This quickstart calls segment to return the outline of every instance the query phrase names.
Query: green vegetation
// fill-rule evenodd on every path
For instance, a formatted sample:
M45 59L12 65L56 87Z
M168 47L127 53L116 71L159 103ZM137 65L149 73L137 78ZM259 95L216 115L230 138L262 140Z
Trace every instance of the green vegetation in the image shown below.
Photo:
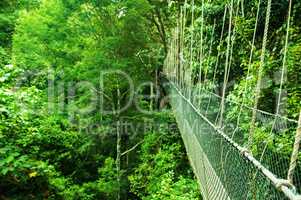
M249 107L254 108L256 85L259 78L259 71L261 72L262 78L258 105L258 109L275 114L279 104L279 114L297 120L301 109L301 89L300 46L301 37L300 26L300 17L297 13L301 11L300 3L293 0L288 41L287 58L283 69L289 2L283 1L272 2L265 58L261 71L260 66L267 5L268 1L262 0L243 1L237 0L233 1L231 26L229 26L231 4L230 1L219 0L214 2L204 1L203 7L201 2L195 1L195 7L186 6L187 19L182 50L185 58L192 58L192 76L195 77L196 86L200 83L206 88L214 88L215 92L222 96L222 89L224 82L225 68L229 69L229 75L225 91L226 100L238 103L228 106L229 110L225 111L225 119L228 124L234 124L234 127L226 127L231 130L235 129L239 112L239 119L240 134L236 134L238 142L245 146L249 136L250 129L254 128L255 146L262 146L263 141L269 137L268 151L281 154L289 161L296 131L296 126L286 122L286 126L289 130L284 133L278 133L277 138L269 136L273 122L272 117L266 116L257 116L258 122L264 124L264 128L256 127L251 124L252 116L249 109L240 110L242 104ZM253 154L259 157L262 150L254 147ZM282 71L284 74L282 90L280 88ZM258 5L259 1L258 21L256 22ZM231 39L227 36L231 27ZM194 23L192 23L192 14L194 14ZM190 61L184 68L190 67ZM250 51L252 51L252 59L250 60ZM229 64L226 66L227 55ZM228 50L228 38L230 47ZM257 30L254 35L255 26ZM225 6L227 10L225 16ZM254 36L254 46L252 42ZM281 91L280 100L278 98ZM222 18L225 17L225 23Z
M128 0L3 0L0 3L0 199L71 199L105 199L186 200L201 199L197 182L190 167L180 135L166 96L160 77L169 46L169 40L180 16L180 7L185 1ZM227 91L229 99L252 106L262 41L265 9L261 9L250 78L245 80L256 14L257 0L244 1L244 17L235 16L236 35L229 81L233 83ZM203 74L203 77L213 77L216 61L221 59L217 72L216 82L223 83L225 51L227 47L226 33L219 45L220 33L223 25L222 18L227 0L205 1L204 8L204 19L201 18L201 1L196 1L194 30L186 29L187 44L193 32L196 42L201 38L201 24L204 24L204 62L206 67L199 71L198 63L193 63L194 71ZM267 61L264 74L269 80L260 97L260 109L274 113L279 82L273 82L275 75L281 68L288 2L283 0L273 5ZM285 84L288 117L296 119L300 109L301 89L300 79L301 73L301 2L294 1L288 56L287 80ZM218 59L218 49L210 50L211 38L214 46L223 51ZM235 118L238 106L227 117L231 120ZM187 16L191 16L191 7L187 5ZM192 25L189 17L186 23L187 28ZM284 146L282 151L289 155L288 148ZM184 56L189 55L189 49L185 49ZM258 140L261 139L260 130L257 130ZM240 8L234 0L235 9ZM247 93L242 95L245 85ZM200 53L196 49L195 58ZM291 141L287 141L287 146L291 146ZM215 32L210 39L214 26ZM263 1L264 8L267 1ZM245 129L250 128L245 124Z
M142 0L110 1L96 1L52 0L38 1L28 0L26 1L1 1L0 6L1 13L0 18L0 54L0 84L0 199L157 199L199 199L199 191L188 162L178 130L167 126L176 124L169 110L158 112L160 97L152 98L142 98L152 87L153 95L159 83L158 75L165 57L168 28L165 23L168 16L167 4ZM137 93L133 102L122 112L117 111L126 106L133 94L132 85ZM146 84L138 88L144 82L152 82L157 85ZM142 109L146 110L144 114L138 111Z

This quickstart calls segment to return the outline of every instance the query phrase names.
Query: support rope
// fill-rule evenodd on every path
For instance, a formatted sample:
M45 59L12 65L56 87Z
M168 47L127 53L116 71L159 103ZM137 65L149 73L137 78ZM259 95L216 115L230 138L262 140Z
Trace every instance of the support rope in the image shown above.
M215 82L217 70L217 68L219 64L219 58L221 53L220 51L220 47L222 43L224 32L226 18L227 10L227 6L225 6L223 19L223 23L220 37L217 49L217 56L216 60L217 59L215 64L213 76L213 80L212 81L213 87L215 87ZM209 101L207 105L206 112L207 115L208 111L208 110L211 103L212 98L211 94L209 100Z
M259 17L260 8L261 4L261 0L259 0L257 7L257 11L255 24L252 41L251 48L251 50L248 65L247 74L245 80L246 81L244 87L242 94L242 97L244 97L244 96L247 91L247 82L250 75L251 68L253 57L253 55L255 47L255 42L257 30L258 23ZM245 100L245 98L242 98L242 103L241 103L237 119L236 126L235 131L234 129L233 136L237 130L239 126L241 114L242 114L243 107Z
M202 73L203 57L203 34L204 18L204 0L202 0L201 11L201 36L200 41L201 39L200 56L200 61L199 76L199 83L201 83L202 79Z
M269 137L272 137L273 135L273 131L275 128L278 116L279 116L281 100L283 84L284 84L284 75L286 71L286 61L288 49L289 30L290 28L291 11L292 5L292 0L289 0L289 4L287 22L287 26L285 39L285 43L283 59L282 65L281 76L280 84L279 89L278 99L277 103L276 114L274 117L273 123L270 132ZM268 141L266 141L266 143L261 154L260 160L258 161L262 162L263 159L267 149L268 143ZM290 164L296 166L296 160L298 159L292 156L293 164ZM290 169L292 173L293 172L295 167L290 165L288 175L289 174L290 174ZM293 180L291 180L288 178L288 181L292 183L293 183ZM296 140L300 139L297 136L296 135ZM287 176L290 177L292 177L292 175L289 175Z
M216 20L214 20L213 30L212 31L211 35L210 44L208 56L207 65L205 72L204 79L205 84L206 82L207 76L209 67L210 59L211 56L213 43L215 31L216 25Z
M194 36L194 0L192 0L192 4L191 19L191 35L190 52L190 84L189 99L191 99L193 84L193 52Z
M252 117L250 130L249 135L248 142L247 146L250 151L253 143L253 140L256 123L256 111L255 111L258 107L259 100L261 91L262 79L264 71L265 60L267 41L267 37L269 29L269 25L271 12L271 8L272 0L268 0L267 11L266 15L265 24L264 34L262 48L261 58L260 65L258 72L258 76L256 88L255 93L255 98L254 109L252 113Z
M225 107L225 99L227 83L227 78L229 67L229 57L231 45L231 39L232 25L233 7L233 0L231 0L230 9L230 14L228 30L227 47L226 60L224 74L224 79L222 95L221 108L219 123L219 127L221 128L223 123L223 118Z

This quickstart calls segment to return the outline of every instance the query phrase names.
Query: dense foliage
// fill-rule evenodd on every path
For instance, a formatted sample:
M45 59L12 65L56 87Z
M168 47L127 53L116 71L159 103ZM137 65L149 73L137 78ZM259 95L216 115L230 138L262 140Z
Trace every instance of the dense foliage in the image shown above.
M197 182L194 178L177 128L173 127L176 123L166 103L166 97L159 77L169 46L169 40L178 21L184 0L170 1L140 0L1 0L0 5L0 160L0 199L154 199L181 200L200 199ZM257 0L242 1L234 0L235 9L240 11L233 18L236 33L233 51L232 64L227 92L229 99L252 106L261 50L266 1L263 1L259 14L258 30L256 34L255 48L250 77L246 78L256 13ZM187 17L186 41L189 45L192 33L195 41L199 41L203 30L205 67L200 73L198 63L193 64L195 72L212 79L217 60L225 60L225 50L227 46L226 32L220 44L220 34L223 24L224 7L228 0L204 1L203 11L201 1L196 1L194 29L190 29L192 20ZM267 81L260 100L260 109L274 113L279 85L279 72L282 66L282 56L286 31L286 22L288 1L280 0L273 4L267 60L264 73ZM301 2L294 1L292 23L287 63L287 79L284 86L287 92L282 100L287 102L286 113L290 118L297 118L300 109L301 41ZM216 79L218 85L223 82L224 62L219 62ZM240 108L236 107L227 117L231 120ZM199 55L200 44L195 42L195 57ZM192 7L187 5L187 15L191 16ZM185 49L184 56L189 56L189 49ZM291 147L291 141L287 141L287 146ZM289 154L282 145L283 152ZM239 3L244 2L243 9ZM222 53L218 59L219 49ZM242 94L245 87L247 92Z
M253 106L254 92L257 79L261 52L262 48L262 41L265 25L265 21L267 1L261 1L257 26L256 29L254 48L249 77L246 79L252 45L252 40L256 23L256 14L259 1L257 0L247 1L233 0L232 17L231 48L230 57L231 67L229 77L227 92L232 94L228 97L237 102L244 100L246 105ZM193 29L191 23L192 7L187 6L186 39L187 46L190 47L191 37L193 34L194 38L193 48L201 48L201 31L203 28L203 62L202 77L208 77L207 81L212 81L216 63L218 63L216 81L220 88L223 83L225 64L227 49L228 29L230 14L230 2L222 0L211 2L205 0L203 8L200 2L195 2L196 6L194 10L194 19ZM276 1L272 2L271 17L269 25L266 61L264 66L262 90L262 94L260 98L259 109L275 114L280 82L286 32L288 12L288 1ZM282 95L281 104L284 105L281 111L281 114L293 119L297 119L299 114L300 106L300 75L300 34L300 2L293 1L291 18L290 23L288 50L286 64L285 80L283 88L287 93ZM196 59L199 55L199 50L194 50L193 55ZM228 5L224 25L223 19L226 4ZM199 67L196 62L194 66L196 73L199 73ZM187 48L184 53L186 56L190 56L190 49ZM220 42L221 32L223 25L224 27L224 33ZM247 93L243 94L245 85L247 85ZM243 99L242 95L247 95Z
M44 1L24 0L22 1L0 1L0 27L1 31L0 66L0 199L169 199L199 199L198 187L190 170L181 139L176 128L167 128L175 122L169 111L159 113L155 110L159 105L158 99L161 88L157 89L159 82L158 76L166 52L168 28L166 20L169 16L168 4L142 0L110 1L96 1L50 0ZM133 94L133 88L135 93L135 101L122 112L117 111L125 106ZM156 98L144 98L140 95L149 93L151 87ZM153 83L138 86L145 82ZM137 112L142 109L146 112ZM131 82L126 78L130 76Z
M266 21L268 0L261 0L243 1L239 0L229 1L220 0L216 1L192 1L182 8L182 13L186 13L186 21L182 14L178 21L178 25L184 22L185 28L182 33L176 32L181 45L178 50L184 56L179 65L188 75L191 70L194 81L192 86L209 89L222 97L225 89L225 109L223 113L224 120L223 125L218 125L226 132L230 132L229 136L241 145L249 147L255 157L264 161L263 156L274 155L281 157L282 161L267 161L266 166L280 166L282 162L289 163L296 130L297 123L292 124L284 118L279 120L279 116L297 120L301 109L300 58L300 41L301 37L300 30L300 2L292 1L292 13L288 18L289 1L272 1L269 25L267 29ZM264 30L267 30L266 50L263 55ZM212 113L222 112L218 103ZM268 112L270 114L263 114L254 110L253 108ZM185 83L191 87L189 74ZM281 171L281 176L285 177L287 172ZM287 50L285 43L288 32L288 39ZM287 32L288 20L290 18L290 26ZM255 140L250 146L250 138ZM184 33L184 40L181 44L181 38ZM257 104L254 97L259 99ZM300 173L299 166L296 173ZM280 80L283 73L283 82ZM258 97L256 92L260 90ZM254 135L250 136L251 130ZM281 82L283 83L280 90Z

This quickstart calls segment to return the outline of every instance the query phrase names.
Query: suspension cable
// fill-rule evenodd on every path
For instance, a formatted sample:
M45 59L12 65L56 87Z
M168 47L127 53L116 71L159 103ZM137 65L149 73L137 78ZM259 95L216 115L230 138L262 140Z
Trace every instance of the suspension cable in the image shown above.
M244 88L242 94L242 103L241 103L237 119L236 126L235 131L234 129L233 136L239 127L240 119L244 105L245 100L244 96L247 91L247 82L250 74L253 57L253 55L255 47L255 42L257 30L258 23L260 10L261 2L261 0L259 0L257 7L257 11L255 24L252 41L251 48L251 50L248 64L247 73L246 75Z
M225 109L225 104L224 106L225 101L225 97L227 81L227 77L229 65L229 57L231 45L231 38L232 26L233 8L233 0L231 0L230 9L230 14L228 30L227 47L226 60L224 74L224 78L223 89L222 96L221 107L219 123L219 127L222 127L224 111Z
M191 99L193 82L193 52L194 36L194 0L192 0L192 4L191 19L191 35L190 52L190 84L189 99Z
M248 142L247 146L249 150L250 150L253 143L253 138L255 129L256 115L256 110L258 107L259 100L260 96L262 83L261 84L264 71L265 59L268 33L269 29L270 18L271 12L271 8L272 0L268 0L267 10L265 22L264 37L263 35L262 51L261 55L260 66L258 71L257 86L256 84L255 94L255 98L254 109L252 113L252 117L250 130L249 135Z

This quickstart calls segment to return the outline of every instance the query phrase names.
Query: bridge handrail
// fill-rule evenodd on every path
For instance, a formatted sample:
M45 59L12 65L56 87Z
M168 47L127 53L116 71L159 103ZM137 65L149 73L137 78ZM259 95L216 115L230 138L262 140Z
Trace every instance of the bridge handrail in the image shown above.
M262 174L272 182L274 186L278 188L280 190L291 200L301 200L301 195L295 193L294 190L287 185L284 180L279 178L269 170L265 167L244 148L242 147L225 134L225 133L216 126L208 119L202 114L200 113L196 107L192 104L190 100L185 97L175 84L171 81L169 81L177 92L193 109L201 118L205 121L215 130L230 144L241 153L244 157L246 159L252 163L258 170L262 172Z

